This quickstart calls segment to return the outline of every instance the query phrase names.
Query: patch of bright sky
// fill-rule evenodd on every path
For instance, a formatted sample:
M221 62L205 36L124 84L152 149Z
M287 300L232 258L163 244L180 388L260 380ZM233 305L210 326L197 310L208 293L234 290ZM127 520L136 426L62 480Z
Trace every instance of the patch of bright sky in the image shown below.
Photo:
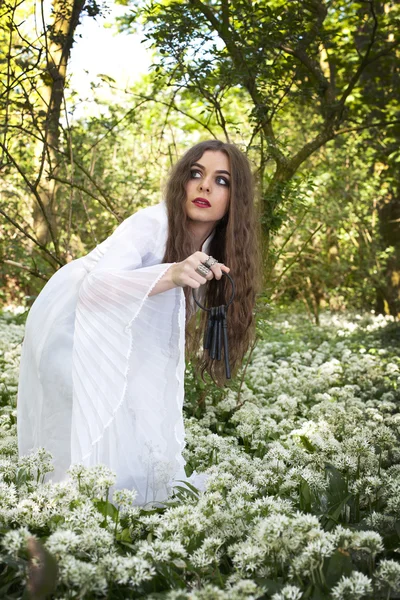
M123 97L123 90L127 88L148 71L151 61L151 52L141 43L142 37L138 32L129 34L118 32L115 23L116 17L124 14L128 9L109 1L108 9L104 16L93 18L85 15L77 29L68 69L69 77L69 91L77 92L80 102L72 101L67 91L67 104L70 117L74 119L99 113L99 108L96 104L96 100L117 100L118 93L105 84L96 89L96 99L94 95L92 84L102 82L98 75L107 75L115 80L114 86L120 90ZM74 105L73 114L71 115L72 105Z

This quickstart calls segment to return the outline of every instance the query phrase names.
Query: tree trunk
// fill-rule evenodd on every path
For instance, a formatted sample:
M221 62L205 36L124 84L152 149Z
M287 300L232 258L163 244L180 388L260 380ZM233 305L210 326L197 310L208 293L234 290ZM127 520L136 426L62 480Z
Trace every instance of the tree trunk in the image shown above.
M53 0L52 6L53 10L51 22L47 35L46 52L46 67L43 78L45 85L42 94L46 114L42 136L43 140L38 147L39 162L38 185L38 191L40 199L35 205L33 213L34 230L40 243L44 245L52 241L58 255L57 214L55 199L57 188L57 184L54 178L59 169L58 165L59 159L58 153L60 130L60 118L63 100L68 61L73 43L75 30L79 23L79 19L86 0Z
M380 231L385 251L386 250L393 247L393 254L388 258L385 273L385 285L377 291L377 311L382 314L390 314L394 316L400 317L400 195L397 190L397 196L393 195L386 203L382 205L379 211Z

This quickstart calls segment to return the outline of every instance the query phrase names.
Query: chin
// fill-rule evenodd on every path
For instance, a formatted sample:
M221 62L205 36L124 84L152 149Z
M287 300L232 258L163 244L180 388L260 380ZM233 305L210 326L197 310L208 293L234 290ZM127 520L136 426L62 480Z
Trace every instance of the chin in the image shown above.
M203 215L207 217L208 220L211 211L212 213L212 209L210 208L199 209L195 206L193 205L189 205L191 206L187 208L187 214L190 215L197 215L193 218L200 219Z

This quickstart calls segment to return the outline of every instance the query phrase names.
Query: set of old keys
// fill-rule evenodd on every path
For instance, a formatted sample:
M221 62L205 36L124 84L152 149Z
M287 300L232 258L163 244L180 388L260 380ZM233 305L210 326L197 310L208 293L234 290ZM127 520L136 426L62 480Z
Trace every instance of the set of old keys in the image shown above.
M199 303L195 297L194 289L192 290L194 300L199 307L209 312L208 318L204 334L203 343L204 350L208 350L210 359L221 360L222 354L222 345L224 349L225 370L227 379L231 379L231 374L229 362L229 354L227 328L227 309L234 299L235 291L234 283L232 277L227 273L223 271L222 274L229 278L232 286L232 294L228 304L216 307L206 308Z

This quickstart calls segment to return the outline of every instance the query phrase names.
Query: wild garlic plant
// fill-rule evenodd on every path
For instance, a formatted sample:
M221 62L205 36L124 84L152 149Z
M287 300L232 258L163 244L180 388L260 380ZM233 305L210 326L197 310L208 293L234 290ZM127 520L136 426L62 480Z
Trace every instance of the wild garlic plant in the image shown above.
M400 598L400 410L400 361L398 355L399 326L392 319L367 315L323 315L318 329L293 315L277 315L262 324L263 335L238 379L222 391L195 381L189 366L186 381L185 415L187 471L207 472L207 490L200 495L186 485L163 505L141 507L134 505L136 490L118 490L110 501L110 490L116 477L103 465L88 470L75 464L65 482L51 483L51 457L43 448L29 456L18 458L16 439L16 393L19 351L24 329L9 318L0 318L0 405L0 587L8 598L21 598L27 581L33 587L32 564L39 564L47 577L49 596L59 600L81 598L165 598L169 600L259 599L268 598L274 600Z

